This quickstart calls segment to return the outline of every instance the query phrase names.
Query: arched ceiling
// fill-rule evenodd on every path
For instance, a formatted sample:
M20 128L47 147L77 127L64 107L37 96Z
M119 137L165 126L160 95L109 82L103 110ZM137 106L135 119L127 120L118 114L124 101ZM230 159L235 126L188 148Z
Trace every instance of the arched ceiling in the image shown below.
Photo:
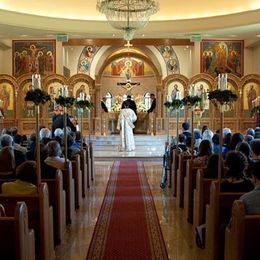
M159 0L160 10L156 14L151 17L151 21L145 29L137 32L135 38L188 38L194 34L201 34L203 38L226 37L230 38L255 39L260 36L260 0L220 0L216 1L202 0L191 0L187 1L173 0ZM0 0L0 38L5 39L37 37L52 38L58 34L68 34L70 38L110 38L112 37L121 38L122 34L109 26L104 16L96 10L96 0L75 1L65 0L39 0L35 1L27 0Z

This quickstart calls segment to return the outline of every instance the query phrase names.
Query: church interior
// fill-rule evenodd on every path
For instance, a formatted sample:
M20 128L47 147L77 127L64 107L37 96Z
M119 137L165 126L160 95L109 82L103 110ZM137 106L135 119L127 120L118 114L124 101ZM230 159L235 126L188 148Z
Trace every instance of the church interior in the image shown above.
M0 210L0 258L29 260L34 259L98 259L115 259L227 260L260 259L257 243L260 238L260 4L257 0L217 1L195 1L181 2L174 0L98 0L76 2L66 1L8 1L0 0Z

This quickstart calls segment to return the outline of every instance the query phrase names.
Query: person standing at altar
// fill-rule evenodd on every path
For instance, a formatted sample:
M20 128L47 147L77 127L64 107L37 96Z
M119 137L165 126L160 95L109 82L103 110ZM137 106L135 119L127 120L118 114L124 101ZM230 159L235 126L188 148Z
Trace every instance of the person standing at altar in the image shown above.
M122 110L125 106L126 101L128 104L129 102L129 108L133 110L136 115L137 115L137 107L135 101L131 99L131 95L127 95L127 100L125 100L122 104L121 108Z
M120 151L125 151L129 152L135 150L135 145L133 132L134 126L135 128L134 123L137 119L137 117L133 110L130 108L130 104L127 99L124 103L124 107L120 112L118 119L117 129L120 130Z
M104 96L101 101L101 107L103 111L102 112L108 113L108 109L106 105L106 99Z
M150 94L151 104L150 108L147 110L148 116L148 123L147 134L152 134L153 136L154 132L154 113L156 106L156 99L154 94L152 94L154 93Z

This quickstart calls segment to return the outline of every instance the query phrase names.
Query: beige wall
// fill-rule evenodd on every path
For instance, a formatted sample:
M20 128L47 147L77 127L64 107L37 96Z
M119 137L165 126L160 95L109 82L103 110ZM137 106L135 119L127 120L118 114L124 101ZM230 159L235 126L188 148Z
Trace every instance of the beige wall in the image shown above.
M253 55L252 56L252 72L258 74L260 74L260 46L256 47L252 50Z

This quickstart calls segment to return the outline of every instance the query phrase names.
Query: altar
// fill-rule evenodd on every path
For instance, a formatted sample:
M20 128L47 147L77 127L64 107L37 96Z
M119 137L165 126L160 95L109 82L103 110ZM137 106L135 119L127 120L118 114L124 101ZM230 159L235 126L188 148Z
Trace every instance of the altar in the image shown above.
M147 134L148 125L149 121L148 114L147 112L138 112L137 115L137 121L133 124L135 124L135 128L134 130L135 134ZM111 134L119 134L119 130L116 129L118 120L119 112L109 112L108 115L108 133Z

